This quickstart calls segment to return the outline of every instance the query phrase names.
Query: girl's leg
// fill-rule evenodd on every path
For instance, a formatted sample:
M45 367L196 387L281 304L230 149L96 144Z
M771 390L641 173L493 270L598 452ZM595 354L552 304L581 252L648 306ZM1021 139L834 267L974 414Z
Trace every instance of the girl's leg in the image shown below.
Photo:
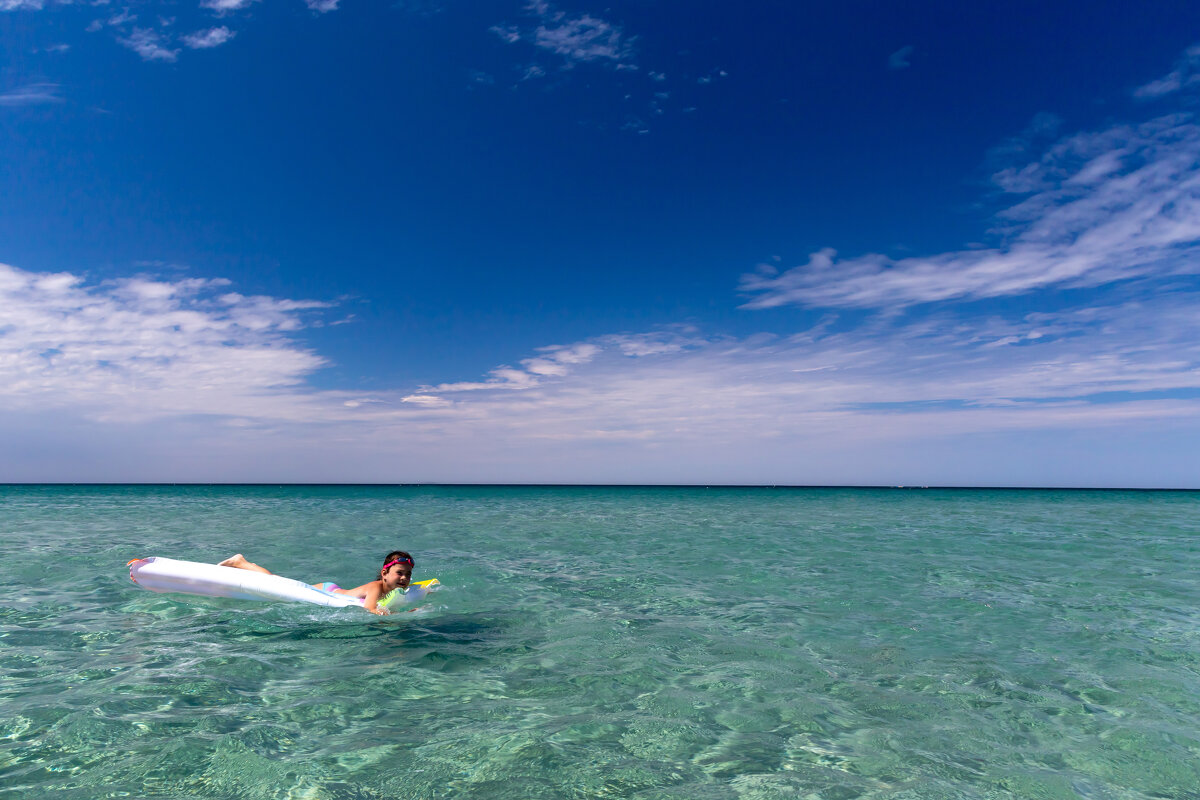
M242 554L239 553L218 563L219 566L225 566L268 574L273 574L268 570L258 565L248 561Z

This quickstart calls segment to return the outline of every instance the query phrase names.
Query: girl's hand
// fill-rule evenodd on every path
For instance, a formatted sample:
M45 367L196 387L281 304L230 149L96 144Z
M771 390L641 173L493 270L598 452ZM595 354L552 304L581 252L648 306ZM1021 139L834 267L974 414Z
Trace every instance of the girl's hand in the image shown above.
M384 609L377 608L367 608L364 606L365 609L371 613L382 616L389 615L390 612Z

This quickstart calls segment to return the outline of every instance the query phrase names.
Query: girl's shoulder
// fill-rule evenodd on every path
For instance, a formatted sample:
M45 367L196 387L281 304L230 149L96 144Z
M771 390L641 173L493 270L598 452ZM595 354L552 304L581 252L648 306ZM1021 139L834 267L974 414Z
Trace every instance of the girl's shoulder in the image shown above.
M373 587L382 592L383 588L381 580L374 580L349 590L350 593L359 597L365 597L366 593Z

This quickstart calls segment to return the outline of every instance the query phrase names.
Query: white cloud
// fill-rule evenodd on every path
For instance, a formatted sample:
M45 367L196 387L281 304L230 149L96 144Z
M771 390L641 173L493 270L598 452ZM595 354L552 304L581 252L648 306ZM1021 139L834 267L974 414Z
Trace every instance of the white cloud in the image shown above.
M120 12L112 16L105 21L106 26L118 27L137 20L138 16L132 13L128 8L120 10Z
M180 52L178 48L172 49L166 44L167 40L157 32L151 29L135 27L128 37L118 38L119 42L135 52L145 61L163 61L174 62Z
M493 26L489 29L507 43L512 44L521 40L521 34L519 29L515 25L507 24Z
M863 481L932 482L922 454L952 442L951 465L974 464L971 479L946 466L941 481L998 481L992 463L1008 457L1025 483L1036 483L1046 460L1096 461L1095 443L1121 439L1169 466L1122 482L1195 482L1194 455L1200 440L1200 301L1195 278L1200 232L1200 129L1190 116L1176 115L1057 139L1036 158L1028 154L1055 129L1047 117L1005 147L1005 157L1022 161L995 171L998 189L1021 198L996 218L998 245L903 260L874 255L839 261L831 249L816 253L808 266L779 273L772 266L742 280L754 308L791 303L838 308L887 308L934 301L1025 295L1020 309L981 318L948 303L914 314L839 315L831 312L795 335L722 336L685 326L604 335L518 354L480 379L452 374L439 385L403 385L371 393L313 389L308 380L328 362L300 339L321 302L245 295L222 279L131 277L95 285L72 273L43 274L0 266L0 480L654 480ZM1041 308L1038 288L1104 286L1073 308L1061 294ZM1161 448L1181 441L1174 462ZM42 453L68 453L55 466ZM1031 443L1023 461L1018 442Z
M828 482L839 476L888 474L873 467L882 453L904 452L906 479L918 473L919 454L941 442L995 434L1011 442L1030 432L1044 444L1075 432L1105 430L1107 438L1142 429L1195 437L1200 424L1199 322L1193 313L1195 295L972 323L950 315L913 322L880 319L857 329L831 333L825 325L793 337L704 338L696 332L644 334L675 345L637 356L627 355L628 336L592 339L586 361L554 375L534 375L528 370L498 370L489 381L435 388L456 394L452 402L432 391L406 397L405 402L424 404L418 439L443 453L470 452L467 474L503 480L504 471L488 473L480 464L509 453L509 471L542 480L666 480L738 475L762 480ZM372 429L381 440L411 442L402 431L418 417ZM958 459L983 464L999 458L1001 449L963 450ZM864 461L832 470L849 453ZM943 482L954 482L953 472L941 474ZM1041 466L1026 469L1026 481Z
M508 391L529 389L540 385L544 378L566 376L575 367L591 361L602 349L598 343L586 342L567 346L556 345L539 348L539 355L520 361L521 367L501 366L491 371L487 380L447 383L422 388L422 395L433 392L447 393L498 390Z
M43 0L0 0L0 12L6 11L29 10L41 10L44 5Z
M587 15L569 19L560 13L548 24L540 25L535 32L534 44L562 56L569 61L591 61L602 59L620 61L630 54L627 45L623 42L620 30L605 21Z
M220 16L242 10L250 6L256 0L201 0L200 7L211 10Z
M920 438L944 432L1074 427L1115 423L1135 417L1200 419L1200 402L1144 397L1146 393L1200 389L1200 322L1193 313L1195 295L1146 303L1130 302L1073 311L973 323L947 316L911 323L880 321L859 329L836 333L818 331L787 339L764 337L742 339L689 337L686 343L632 357L616 336L593 340L585 361L568 369L531 374L531 358L519 378L511 369L485 383L437 387L438 392L470 390L480 394L447 411L446 424L468 424L484 439L536 427L534 437L586 441L610 434L669 444L684 444L696 438L740 448L775 437L800 438L825 436L836 419L841 440ZM1096 399L1096 395L1131 394L1123 403ZM496 425L485 433L479 428L486 418Z
M888 68L892 70L900 70L909 68L911 65L910 60L915 48L911 45L906 45L891 54L888 60Z
M61 447L75 454L92 441L97 472L57 474L57 479L375 480L700 480L721 478L827 481L854 474L828 472L846 453L917 452L952 437L1035 431L1045 437L1083 429L1200 431L1200 317L1194 292L1121 299L1086 307L973 320L946 312L917 320L879 316L849 328L832 316L793 336L713 336L685 326L543 347L481 380L363 393L311 388L306 380L327 362L297 340L318 302L243 295L221 280L132 277L92 286L72 273L43 274L0 266L0 432L48 443L69 429ZM0 478L31 478L19 458L0 458ZM114 472L118 453L137 453L125 472Z
M1194 86L1200 83L1200 45L1194 45L1186 50L1174 69L1165 76L1138 87L1133 93L1135 98L1142 99L1156 99L1179 91L1187 87Z
M58 93L59 85L51 83L35 83L0 94L0 106L25 106L63 102Z
M1136 125L1119 125L1094 133L1077 134L1055 142L1039 160L998 171L993 180L1003 191L1030 195L999 215L996 234L1005 245L899 259L876 253L839 260L831 247L814 253L807 264L780 273L770 264L742 277L741 290L753 297L743 307L755 309L794 304L817 307L898 308L921 303L1018 295L1049 287L1094 287L1128 279L1200 273L1200 127L1189 115L1170 115Z
M166 281L137 276L101 286L88 286L78 275L31 273L0 264L0 406L12 410L65 407L94 418L148 418L194 413L247 415L286 416L288 403L268 396L280 387L294 387L325 361L285 337L302 326L299 313L324 304L228 294L213 297L225 281L192 279Z
M633 55L632 41L619 26L589 14L571 15L557 9L542 0L533 0L526 8L537 20L536 26L523 30L518 26L509 23L493 26L489 29L510 45L523 41L562 57L567 67L586 62L608 62L619 68L636 69L636 65L630 61Z
M203 49L216 47L232 39L236 34L225 26L220 26L196 32L182 37L182 41L191 49Z
M305 0L305 4L310 10L320 14L331 12L337 9L339 5L339 0Z
M590 343L583 343L565 347L561 346L542 347L539 351L542 355L521 361L522 366L529 374L541 376L559 376L566 375L573 366L586 363L594 358L600 351L600 347Z
M678 353L695 346L703 344L703 339L691 338L698 332L690 326L676 326L675 328L654 333L633 335L628 334L608 336L603 340L605 344L615 347L623 355L633 357L655 356Z
M449 401L437 396L426 394L413 394L401 397L401 402L408 403L428 407L439 407L449 405Z

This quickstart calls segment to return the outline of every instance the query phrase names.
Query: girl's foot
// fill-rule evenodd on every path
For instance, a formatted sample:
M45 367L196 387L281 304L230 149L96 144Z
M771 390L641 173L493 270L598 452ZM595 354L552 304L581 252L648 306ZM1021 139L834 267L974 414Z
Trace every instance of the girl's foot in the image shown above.
M258 572L270 575L270 571L258 565L248 561L242 554L238 553L223 561L219 562L218 566L224 566Z

